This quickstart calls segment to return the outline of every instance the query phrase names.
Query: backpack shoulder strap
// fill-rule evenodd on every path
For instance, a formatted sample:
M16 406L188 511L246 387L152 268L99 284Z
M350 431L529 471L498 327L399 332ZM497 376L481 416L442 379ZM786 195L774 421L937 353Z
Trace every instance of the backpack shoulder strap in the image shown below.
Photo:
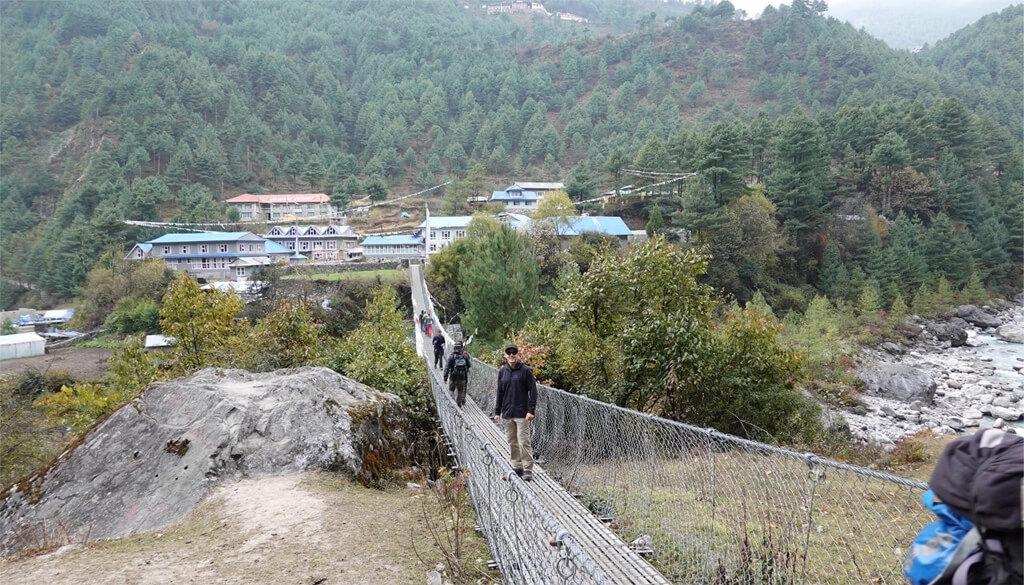
M977 527L973 527L961 540L945 568L929 585L936 585L942 583L953 583L953 585L967 585L966 577L971 566L981 559L981 551L977 550L981 542L981 535Z

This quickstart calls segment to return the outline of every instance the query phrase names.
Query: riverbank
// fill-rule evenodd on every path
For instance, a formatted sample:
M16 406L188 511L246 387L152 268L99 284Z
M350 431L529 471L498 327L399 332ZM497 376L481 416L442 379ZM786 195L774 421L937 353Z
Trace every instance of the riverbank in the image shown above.
M848 423L851 435L863 441L890 449L902 438L926 429L938 434L963 434L990 427L1009 427L1024 435L1024 344L1007 341L999 337L999 332L1024 328L1024 307L1016 304L997 312L986 307L984 312L993 318L986 326L979 326L954 317L947 321L926 323L918 318L910 323L922 332L912 346L887 343L863 352L860 357L861 373L870 368L900 365L902 371L917 378L931 399L893 398L898 392L871 392L868 387L862 395L862 404L833 414L841 414ZM952 343L929 334L929 324L934 330L946 327L962 328L966 338ZM905 378L892 384L906 383Z

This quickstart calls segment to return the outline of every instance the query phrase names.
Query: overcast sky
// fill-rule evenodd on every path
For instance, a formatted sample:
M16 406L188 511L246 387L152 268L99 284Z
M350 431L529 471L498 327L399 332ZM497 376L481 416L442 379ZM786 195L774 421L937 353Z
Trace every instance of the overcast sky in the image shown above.
M837 7L847 7L853 5L870 5L890 6L899 5L908 6L919 5L923 8L938 6L948 9L960 6L970 6L975 0L825 0L830 9ZM766 6L770 4L777 7L781 4L791 4L791 0L729 0L736 8L745 10L750 17L760 14ZM1005 0L1005 7L1013 4L1016 0Z

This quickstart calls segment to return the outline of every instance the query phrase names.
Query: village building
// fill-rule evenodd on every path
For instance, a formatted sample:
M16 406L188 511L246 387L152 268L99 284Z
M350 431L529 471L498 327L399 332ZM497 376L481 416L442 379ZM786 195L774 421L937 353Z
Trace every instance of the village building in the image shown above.
M278 225L273 227L266 233L262 237L308 257L312 261L327 261L348 260L361 254L345 254L358 246L359 237L349 225L328 225L310 225L298 226Z
M364 258L368 261L383 261L407 259L418 259L424 257L424 239L418 234L411 235L381 235L367 237L361 244Z
M239 212L239 220L245 221L319 220L338 217L338 212L330 203L330 198L325 194L277 194L261 195L245 194L229 199L225 203Z
M209 280L246 280L259 268L273 264L289 264L305 262L306 257L284 246L262 238L250 232L208 232L202 233L168 234L147 242L136 244L129 252L127 259L139 260L153 258L163 260L171 270L187 272L194 277Z

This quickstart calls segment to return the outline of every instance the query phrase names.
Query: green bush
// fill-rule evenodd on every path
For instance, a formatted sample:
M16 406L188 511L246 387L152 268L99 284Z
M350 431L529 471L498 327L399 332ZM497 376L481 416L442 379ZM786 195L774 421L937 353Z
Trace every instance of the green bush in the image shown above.
M117 302L113 311L106 321L106 326L117 333L124 334L155 334L160 332L160 317L158 304L153 299L132 297L122 299Z

